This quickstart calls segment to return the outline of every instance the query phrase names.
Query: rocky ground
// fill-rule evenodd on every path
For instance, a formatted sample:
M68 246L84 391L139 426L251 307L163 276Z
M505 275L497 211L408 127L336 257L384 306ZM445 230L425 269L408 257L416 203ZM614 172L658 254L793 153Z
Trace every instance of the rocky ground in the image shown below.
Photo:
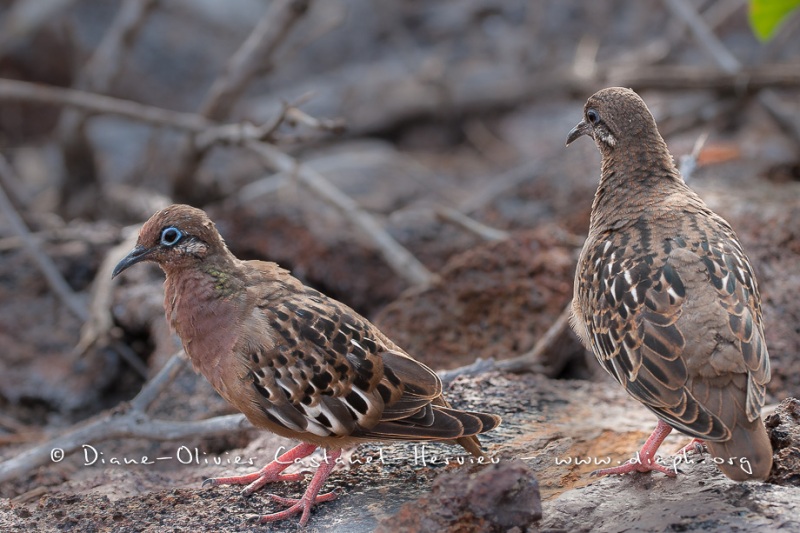
M505 531L512 529L539 531L709 531L796 530L800 525L795 511L800 503L800 402L793 400L771 407L767 422L776 451L776 466L769 482L737 484L725 478L708 458L690 456L679 466L681 473L675 480L656 473L597 479L588 476L599 461L625 462L640 445L655 422L651 414L608 381L553 380L533 375L505 375L491 373L478 378L458 378L447 394L459 407L486 409L503 415L504 425L482 439L492 464L485 466L454 464L465 456L456 448L444 445L371 445L359 447L348 456L347 464L336 470L325 487L341 494L338 499L315 508L307 531ZM3 500L0 510L0 526L4 529L115 531L252 531L251 516L280 509L261 492L245 500L234 487L200 488L202 479L216 475L252 471L252 466L206 465L206 459L254 458L256 466L270 460L287 442L263 433L252 433L250 443L220 442L153 443L112 441L43 469L26 484L51 483L56 471L67 480L43 491L34 489L15 498ZM110 462L111 457L140 459L142 455L176 457L153 466L84 465L101 454ZM299 497L305 485L297 481L270 488L277 494ZM662 447L666 457L689 440L684 437L672 434ZM293 530L289 522L258 528L265 531ZM200 448L195 457L178 447Z

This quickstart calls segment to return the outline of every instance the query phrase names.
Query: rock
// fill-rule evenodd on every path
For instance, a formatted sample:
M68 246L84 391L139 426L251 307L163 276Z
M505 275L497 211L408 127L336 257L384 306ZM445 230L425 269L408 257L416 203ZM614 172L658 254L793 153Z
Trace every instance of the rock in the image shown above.
M589 476L598 460L620 462L628 460L643 443L655 424L655 416L611 381L552 380L541 376L492 374L456 379L444 393L456 408L481 409L504 416L502 426L480 438L492 465L478 466L457 447L437 443L373 444L359 447L347 457L349 466L335 470L324 489L342 492L336 500L314 507L307 531L368 532L383 529L487 531L540 528L573 531L675 530L708 531L799 529L800 492L797 488L757 482L739 484L729 480L705 456L691 457L676 480L656 473L597 479ZM32 491L19 501L0 498L0 529L69 527L84 529L135 529L143 523L158 523L160 528L188 532L253 529L247 515L280 510L266 492L292 497L300 496L307 482L278 483L244 500L238 487L200 488L205 477L249 473L274 458L281 444L273 436L258 431L258 438L243 448L236 441L156 443L132 439L97 444L109 456L132 457L170 455L179 446L200 447L203 462L189 465L167 460L151 466L82 465L82 456L69 456L57 466L72 467L68 482L37 493L43 473L55 471L55 465L44 466L19 492ZM796 399L785 402L769 422L773 442L777 437L776 472L798 475L796 463L785 462L783 454L793 457L787 438L796 439ZM664 456L688 443L689 438L673 432L660 450ZM291 520L262 529L281 531L296 527ZM231 465L225 461L238 456L254 459L252 464ZM539 512L537 492L541 498L541 521L532 524ZM178 411L177 419L187 419L187 413ZM468 462L464 466L453 460L462 457ZM213 465L215 456L223 460L220 466ZM182 390L175 398L187 398Z
M507 240L479 244L451 258L440 272L442 282L421 293L406 293L379 312L374 321L386 334L416 358L435 368L452 368L472 363L476 357L506 359L530 350L536 341L550 326L570 299L576 259L576 250L566 231L556 225L546 225L534 230L515 233ZM575 336L569 331L565 331L549 355L553 364L563 366L572 360L577 361L577 372L586 377L584 350Z
M774 462L772 471L768 481L780 485L789 485L800 486L800 400L793 398L787 398L780 403L776 411L765 418L765 423L774 451Z
M471 531L505 531L513 527L525 528L542 517L542 510L538 484L531 469L521 461L515 460L490 465L474 473L462 470L449 474L440 475L434 482L430 493L415 501L405 504L396 515L383 521L376 531L383 533L400 530L410 532L466 530Z

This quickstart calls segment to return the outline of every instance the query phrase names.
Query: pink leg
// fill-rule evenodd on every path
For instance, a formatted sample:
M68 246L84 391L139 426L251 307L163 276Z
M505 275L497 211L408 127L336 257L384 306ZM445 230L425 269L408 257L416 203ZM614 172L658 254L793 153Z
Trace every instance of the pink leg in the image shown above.
M657 426L638 453L636 458L632 459L628 463L615 467L597 470L591 473L592 476L599 476L621 474L625 474L633 472L647 472L655 470L663 473L670 477L675 477L676 473L672 470L664 466L659 464L655 461L656 453L658 449L666 437L673 429L667 424L659 419Z
M266 523L285 519L295 514L302 512L299 524L302 527L306 525L309 519L311 509L315 504L333 500L337 496L335 492L318 495L324 483L330 474L342 452L338 450L329 453L326 461L321 462L311 482L302 497L298 499L292 498L285 498L270 494L270 498L274 501L281 504L290 506L289 508L279 512L266 515L260 517L260 523Z
M281 474L285 469L294 464L295 460L308 456L316 450L318 446L307 443L302 443L285 453L258 471L247 475L206 479L202 486L216 486L227 484L247 485L241 494L247 497L268 483L279 481L298 481L304 478L303 473L293 474Z

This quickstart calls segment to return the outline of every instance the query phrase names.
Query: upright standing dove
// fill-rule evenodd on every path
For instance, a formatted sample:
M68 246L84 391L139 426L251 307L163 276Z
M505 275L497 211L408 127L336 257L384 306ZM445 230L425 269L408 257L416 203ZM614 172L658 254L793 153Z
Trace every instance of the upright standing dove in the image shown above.
M592 136L602 155L601 177L592 208L589 234L578 262L573 297L573 326L587 348L591 348L603 367L633 396L659 417L658 425L633 462L595 472L600 475L657 470L674 477L675 473L654 460L657 449L673 428L704 442L715 462L726 476L737 481L766 479L772 466L772 450L760 414L771 373L762 322L760 298L753 270L734 231L685 184L644 101L630 89L607 88L591 96L584 107L584 119L568 133L567 145L582 135Z
M345 305L307 287L273 262L241 261L230 252L213 223L203 211L184 205L173 205L153 215L141 229L136 247L114 268L113 277L140 261L154 261L165 271L165 314L194 366L228 402L241 411L256 426L304 442L253 474L206 480L212 484L247 484L243 494L248 495L272 481L297 481L303 475L281 473L295 461L323 446L327 453L301 499L270 497L289 509L260 517L263 524L301 513L300 525L306 525L313 504L334 499L335 493L318 494L343 448L367 441L454 441L476 456L483 455L475 435L495 428L501 422L498 416L452 409L442 395L442 382L432 370L411 358L367 320Z

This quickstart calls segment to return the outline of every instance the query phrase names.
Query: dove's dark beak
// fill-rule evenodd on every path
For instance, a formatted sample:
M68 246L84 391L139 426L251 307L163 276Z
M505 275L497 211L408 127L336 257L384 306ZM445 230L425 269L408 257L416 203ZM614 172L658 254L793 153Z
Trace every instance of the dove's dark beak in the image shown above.
M594 138L592 126L583 120L575 126L569 133L566 140L566 145L569 145L578 138L584 135L588 135Z
M138 244L136 247L132 249L130 253L117 264L112 274L112 279L130 267L137 263L147 259L148 255L153 252L153 248L147 248Z

